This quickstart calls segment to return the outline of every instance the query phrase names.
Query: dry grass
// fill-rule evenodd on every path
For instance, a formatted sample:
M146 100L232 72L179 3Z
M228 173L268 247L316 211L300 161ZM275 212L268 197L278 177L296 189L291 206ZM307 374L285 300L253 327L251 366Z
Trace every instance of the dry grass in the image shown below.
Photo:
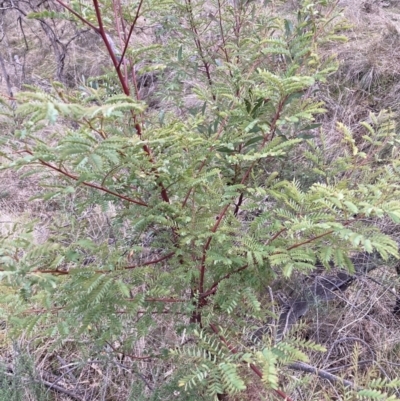
M393 309L396 299L395 289L392 284L398 277L384 266L367 277L359 277L351 287L331 305L315 309L314 315L307 324L307 337L327 346L328 352L322 356L318 364L322 369L339 372L348 368L354 369L351 358L354 342L359 342L361 346L359 360L363 361L363 367L373 366L375 362L384 363L398 344L398 330L399 320L393 313ZM391 377L396 377L390 368Z
M382 3L357 0L341 2L345 9L345 15L351 27L345 33L348 38L348 43L328 49L328 54L336 53L340 64L340 68L333 78L322 90L322 98L326 103L329 112L325 117L326 124L333 130L336 121L340 121L352 127L368 115L371 111L376 112L383 109L390 109L399 114L400 88L398 82L400 75L400 56L396 50L400 42L400 9L395 6L383 7Z
M400 354L399 328L400 316L394 313L400 287L397 273L393 265L388 265L382 261L380 266L367 275L360 274L344 293L337 292L334 300L326 301L316 300L307 313L290 332L289 338L294 338L313 341L324 346L328 350L324 353L318 352L308 352L311 366L354 382L358 386L367 387L371 379L381 377L392 381L398 377L400 369L398 361ZM287 381L284 382L286 390L293 400L343 400L338 386L320 378L297 371L287 370ZM290 289L304 288L306 276L293 277L285 291L285 283L272 283L272 289L283 288L286 294L290 293ZM277 330L277 321L271 318L266 332L268 337L264 339L266 345ZM255 388L254 395L249 400L259 400L255 394L261 394L264 390L255 383L250 386ZM267 295L266 304L279 299L277 291L272 298ZM388 232L393 228L389 224L385 227ZM359 263L364 263L361 258ZM361 264L355 266L361 268Z

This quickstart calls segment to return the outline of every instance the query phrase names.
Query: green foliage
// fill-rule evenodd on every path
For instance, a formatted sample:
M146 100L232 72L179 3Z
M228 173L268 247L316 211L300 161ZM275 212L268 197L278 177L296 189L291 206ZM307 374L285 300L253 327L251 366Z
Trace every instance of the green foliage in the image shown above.
M283 366L308 359L307 350L322 351L316 344L300 340L255 348L244 347L242 335L247 317L271 313L262 309L261 292L277 276L291 277L295 273L312 271L317 261L352 271L351 252L378 252L383 258L398 257L397 243L368 222L374 219L390 219L397 224L400 220L397 150L398 143L391 115L383 113L362 124L364 135L359 144L350 129L341 124L338 128L343 140L334 153L326 150L327 137L315 122L325 108L310 95L315 84L326 81L336 67L335 61L318 59L319 46L335 38L331 4L304 2L293 19L282 19L254 1L223 7L211 1L210 15L204 18L203 1L146 2L143 15L156 26L155 39L160 45L127 48L125 63L103 76L90 78L80 89L68 90L56 82L48 93L33 87L17 96L18 107L9 123L8 140L2 144L1 154L10 162L1 168L12 168L40 179L43 191L36 198L57 203L47 240L38 244L32 234L33 227L18 227L0 242L1 279L17 291L7 299L10 324L15 333L55 337L60 343L68 337L83 346L89 338L99 350L117 340L126 354L157 329L154 316L170 316L165 322L175 339L172 345L165 339L144 352L150 357L186 366L188 370L176 369L172 382L192 394L214 397L221 393L236 394L248 390L248 367L260 370L265 391L278 390ZM139 91L139 77L150 73L157 73L156 95L160 101L159 109L151 108ZM71 8L90 24L98 19L92 7L76 0ZM136 21L137 3L121 10L125 20ZM114 17L111 7L104 7L103 21L108 27ZM375 390L367 390L359 396L379 399ZM94 222L100 226L100 235L92 235ZM186 342L176 340L182 333L191 339ZM110 42L102 28L98 31L105 42ZM322 16L328 6L329 23ZM55 17L45 13L31 17ZM215 331L216 324L229 329ZM86 217L95 207L100 212ZM120 83L120 93L113 93Z

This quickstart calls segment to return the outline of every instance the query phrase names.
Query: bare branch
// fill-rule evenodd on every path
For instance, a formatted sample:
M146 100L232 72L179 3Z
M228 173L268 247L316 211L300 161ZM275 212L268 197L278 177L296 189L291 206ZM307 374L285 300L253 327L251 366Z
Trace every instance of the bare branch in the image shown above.
M353 382L343 379L326 371L302 362L297 362L289 365L288 366L289 369L301 371L314 374L333 383L341 383L346 387L350 387L351 389L358 390Z

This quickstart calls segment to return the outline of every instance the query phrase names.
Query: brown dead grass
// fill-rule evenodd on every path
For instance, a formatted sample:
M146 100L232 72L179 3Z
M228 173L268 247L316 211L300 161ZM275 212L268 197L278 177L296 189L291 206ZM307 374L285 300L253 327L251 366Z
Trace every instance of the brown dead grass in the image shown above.
M400 75L400 56L397 50L400 43L400 9L395 6L385 7L379 2L371 2L360 0L340 2L345 8L345 15L351 27L345 33L348 38L348 43L328 49L328 54L336 53L340 64L339 70L322 90L322 98L328 107L328 114L324 117L332 130L336 121L340 121L348 125L353 126L363 119L367 117L369 112L377 112L383 109L390 109L398 114L400 101L400 87L398 83Z

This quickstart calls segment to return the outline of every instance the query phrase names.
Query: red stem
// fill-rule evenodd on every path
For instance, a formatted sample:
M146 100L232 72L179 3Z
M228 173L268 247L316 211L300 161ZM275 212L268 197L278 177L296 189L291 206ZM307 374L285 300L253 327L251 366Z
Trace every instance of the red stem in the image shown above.
M225 36L222 23L222 19L221 8L222 8L220 0L218 0L218 13L219 25L221 33L221 37L223 45L223 51L225 55L226 62L229 63L230 63L229 56L227 51L226 42ZM233 76L230 67L229 68L229 73L232 78Z
M170 253L158 259L153 260L137 265L127 266L123 268L124 270L129 269L134 269L136 268L150 265L155 264L170 258L171 257L176 253L174 252L170 252Z
M114 13L114 18L117 32L119 40L119 45L121 49L124 49L126 45L126 32L124 23L123 14L122 8L120 0L112 0L113 9ZM123 63L124 71L124 75L126 78L127 81L128 79L128 68L127 63ZM122 67L121 66L122 59L119 60L118 68Z
M117 193L102 186L84 181L80 183L85 186L99 190L106 193L110 194L119 198L138 205L148 207L148 205L141 201L133 199L123 195ZM53 170L58 172L67 177L76 181L79 181L79 176L74 175L55 166L43 160L39 159L39 162L43 165L48 167ZM26 153L33 155L33 152L29 151L30 150L25 150Z
M205 69L208 82L211 89L213 88L213 82L211 77L210 68L210 64L206 61L200 39L199 40L200 36L198 33L193 17L193 11L192 7L191 0L186 0L187 9L189 14L189 18L190 26L194 34L193 36L195 44L198 50L200 57L201 60ZM212 97L215 102L216 98L216 97L214 93L212 93Z
M275 133L276 125L282 111L287 96L279 102L278 109L275 115L269 131L268 133L264 135L264 140L260 146L260 150L262 150L269 139L272 139ZM203 253L202 257L200 270L199 289L200 294L204 293L204 287L206 266L205 265L206 255L211 243L213 237L211 235L207 240L203 249ZM216 232L230 205L230 203L223 208L217 218L216 222L211 230L212 234ZM240 184L244 184L247 180L253 168L257 161L253 161L241 180Z
M244 270L248 267L248 264L247 264L232 272L227 274L220 279L214 282L209 290L205 292L200 294L200 298L203 299L204 299L211 295L215 293L221 281L227 279L232 275Z
M122 53L120 61L117 67L118 71L119 70L124 58L126 52L129 45L129 42L137 21L139 17L140 10L142 6L143 2L143 0L140 0L138 7L136 11L136 14L129 31L127 39Z
M104 27L101 14L99 2L98 0L93 0L96 16L99 26L98 28L81 16L61 0L56 0L60 5L69 11L84 23L89 26L102 37L102 39L112 60L114 66L124 93L127 97L131 94L126 80L121 71L120 66L122 59L118 62L109 42ZM125 54L129 44L129 40L139 16L140 10L142 6L143 0L140 0L140 2L137 9L135 18L130 30L123 52L123 57ZM162 183L158 184L161 189L161 196L164 201L169 203L169 198L166 190ZM152 158L150 148L144 144L143 149L149 157L152 163L154 162ZM135 126L138 135L141 136L141 128L140 124L136 122L137 118L133 116L136 123Z
M214 140L218 140L225 126L225 124L227 120L227 118L225 118L221 124L221 125L216 135ZM184 200L182 203L182 208L184 208L193 190L193 188L190 188L184 199ZM198 174L200 174L205 165L207 161L207 159L203 160L199 167ZM210 146L210 147L208 150L208 154L213 154L214 146Z
M114 65L120 82L124 92L126 96L130 96L130 91L125 78L121 71L119 67L118 69L119 64L109 42L106 34L104 28L98 0L92 0L95 8L96 16L99 26L98 32L101 36Z
M274 241L276 239L284 232L288 229L284 228L282 229L276 233L275 234L275 235L266 242L266 245L268 245Z
M92 24L91 23L76 12L70 7L62 1L60 0L54 0L58 3L64 8L66 9L74 15L85 24L92 28L95 32L100 33L98 28Z
M157 259L149 261L139 265L127 266L122 268L122 270L134 269L137 268L154 264L156 264L167 259L171 257L175 254L175 252L171 252L171 253ZM38 270L34 270L30 273L41 273L45 274L62 275L66 275L70 274L70 271L66 270L42 270L36 269ZM109 273L108 271L96 270L95 272L100 274L104 274ZM0 269L0 271L4 271L4 269Z
M206 271L205 265L206 255L212 240L212 236L210 236L207 240L207 241L203 249L203 253L201 262L200 275L199 288L199 292L202 293L204 292L204 287L205 269ZM216 222L211 230L212 234L216 232L222 220L222 219L230 205L228 203L220 213L218 217Z
M332 230L327 232L326 232L317 236L315 236L307 240L300 243L295 244L286 249L288 250L291 250L297 248L301 246L312 242L325 236L332 234L334 231ZM345 224L345 226L347 225L349 224Z

